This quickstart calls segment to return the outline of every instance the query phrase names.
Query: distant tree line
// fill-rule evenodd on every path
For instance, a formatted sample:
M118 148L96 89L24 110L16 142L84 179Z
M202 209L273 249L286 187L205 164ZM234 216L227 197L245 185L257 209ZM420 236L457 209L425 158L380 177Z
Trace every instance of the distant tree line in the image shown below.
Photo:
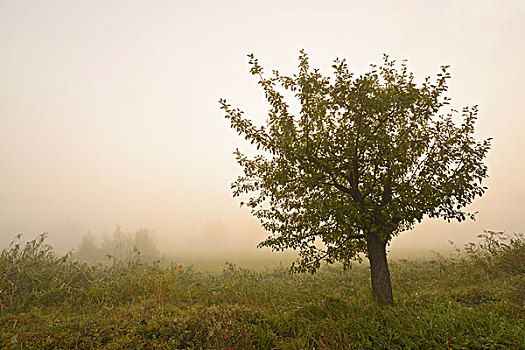
M119 225L116 226L112 233L105 235L101 240L97 240L94 234L90 232L84 235L80 244L73 252L73 258L84 261L100 261L110 258L114 258L122 260L139 257L142 261L151 262L160 259L160 253L156 245L152 232L146 228L141 228L132 234L123 232Z

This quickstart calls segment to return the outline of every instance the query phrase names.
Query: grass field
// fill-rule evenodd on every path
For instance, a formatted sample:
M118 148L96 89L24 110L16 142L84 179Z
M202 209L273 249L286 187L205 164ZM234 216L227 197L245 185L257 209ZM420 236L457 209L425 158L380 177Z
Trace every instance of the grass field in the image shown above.
M487 233L478 244L469 246L461 255L424 261L391 261L391 270L396 304L391 307L379 307L372 301L368 267L364 263L348 271L335 267L325 267L317 275L291 274L283 267L252 269L223 263L219 272L207 272L174 264L169 266L147 265L135 259L126 261L112 260L106 265L90 265L73 261L68 257L57 257L46 243L43 236L25 245L16 242L0 256L0 348L5 349L439 349L525 349L525 242L522 235L509 237L496 233Z

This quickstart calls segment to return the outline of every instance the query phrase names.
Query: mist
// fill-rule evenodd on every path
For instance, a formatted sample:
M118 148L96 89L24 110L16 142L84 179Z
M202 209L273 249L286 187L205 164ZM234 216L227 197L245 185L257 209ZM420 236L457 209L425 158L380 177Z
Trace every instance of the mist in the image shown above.
M231 193L230 184L241 173L232 153L237 148L250 152L249 146L232 131L217 103L222 96L243 109L255 122L263 122L268 111L264 96L248 71L247 54L254 52L267 70L276 69L287 74L295 73L299 49L308 51L314 65L327 74L335 57L347 58L352 71L363 72L385 53L398 60L406 59L418 82L436 73L441 65L451 64L450 95L453 107L479 105L478 139L495 138L487 160L489 169L488 192L468 209L478 213L476 222L450 223L440 220L427 220L393 240L390 250L437 250L447 248L449 239L461 245L486 230L525 232L525 223L521 216L525 206L524 164L522 152L525 148L522 96L525 90L524 2L520 1L444 1L433 3L417 1L378 2L340 1L269 1L257 6L247 1L202 2L158 1L145 2L103 1L76 2L62 1L30 2L0 1L0 244L3 248L20 232L28 239L49 231L49 242L60 252L75 248L89 231L99 238L111 233L117 224L130 233L145 227L151 230L158 247L164 253L193 251L205 254L259 253L255 245L268 235Z

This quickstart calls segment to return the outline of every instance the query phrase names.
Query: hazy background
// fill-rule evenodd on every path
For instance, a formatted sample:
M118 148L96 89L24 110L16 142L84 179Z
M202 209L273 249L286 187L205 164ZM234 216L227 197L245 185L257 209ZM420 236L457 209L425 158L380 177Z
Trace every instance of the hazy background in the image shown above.
M486 229L524 232L525 186L525 149L523 100L525 91L525 1L420 1L111 1L0 1L0 247L5 247L18 232L29 238L48 230L51 242L61 251L75 247L88 230L98 235L112 231L117 222L127 232L144 226L154 231L161 250L168 251L200 247L209 251L255 251L255 244L266 236L247 209L238 207L238 200L231 197L230 184L240 172L232 154L235 148L249 149L231 129L216 101L222 97L245 110L247 115L260 122L266 118L267 106L255 79L249 74L246 54L254 52L268 72L274 68L285 74L295 73L299 49L305 48L314 64L327 74L335 57L347 57L352 71L365 72L370 63L380 63L383 52L398 60L406 58L418 81L438 71L440 65L451 64L450 94L453 107L479 104L480 112L477 134L479 138L495 137L488 159L490 177L486 183L490 190L470 208L479 211L478 221L459 224L428 220L393 241L392 249L439 249L451 239L461 245Z

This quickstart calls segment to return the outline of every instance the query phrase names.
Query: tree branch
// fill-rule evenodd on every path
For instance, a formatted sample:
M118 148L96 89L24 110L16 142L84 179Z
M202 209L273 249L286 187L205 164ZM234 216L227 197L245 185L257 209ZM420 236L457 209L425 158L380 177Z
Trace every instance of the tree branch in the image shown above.
M302 235L301 237L302 239L306 239L311 237L318 236L330 235L334 233L331 232L316 232L305 235ZM355 235L345 235L345 238L350 239L360 239L365 238L364 234L357 234Z
M393 110L389 113L382 119L380 120L378 124L374 129L372 133L368 134L364 141L363 145L359 152L358 156L360 157L361 156L363 151L366 150L366 147L371 137L375 136L376 134L383 125L394 113L398 111L398 106L395 106ZM357 149L357 144L356 147Z

